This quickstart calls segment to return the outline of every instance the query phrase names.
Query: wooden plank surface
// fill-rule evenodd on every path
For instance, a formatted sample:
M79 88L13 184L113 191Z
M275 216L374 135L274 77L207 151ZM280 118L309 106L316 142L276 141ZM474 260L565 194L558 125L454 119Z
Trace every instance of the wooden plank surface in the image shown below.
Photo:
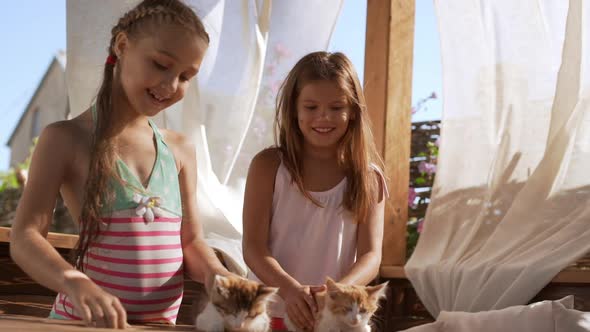
M108 329L89 327L84 326L83 323L75 321L65 321L34 317L11 315L0 315L0 331L4 331L59 332L94 332L113 331L112 329ZM149 331L153 332L176 331L196 331L193 326L187 325L168 326L160 325L148 325L146 326L132 326L126 331Z
M0 227L0 242L10 242L10 228L8 227Z
M590 284L590 270L568 270L566 269L557 274L552 280L551 283L575 284Z
M558 273L552 280L551 283L570 284L586 284L590 285L590 269L568 268ZM381 278L388 279L407 279L405 272L403 267L399 266L381 266L380 270L380 274Z
M97 328L84 326L83 322L75 321L67 321L15 315L0 315L0 331L39 332L96 332L115 331L111 329ZM193 325L182 325L170 326L153 324L144 326L136 325L132 325L124 331L145 331L156 332L179 331L197 331Z
M385 163L385 171L391 196L386 207L382 264L388 266L403 266L405 262L405 241L408 206L409 165L411 134L411 103L415 0L367 0L367 16L364 79L364 89L367 101L368 111L372 122L375 139Z
M71 249L74 248L78 240L78 235L58 233L49 232L47 238L48 240L54 247L59 248ZM8 227L0 227L0 242L10 242L10 233L11 229Z

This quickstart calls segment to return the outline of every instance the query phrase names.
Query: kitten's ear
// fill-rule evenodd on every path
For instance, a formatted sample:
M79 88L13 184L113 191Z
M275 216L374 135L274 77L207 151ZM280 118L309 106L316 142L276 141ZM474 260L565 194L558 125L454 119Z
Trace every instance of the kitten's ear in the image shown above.
M328 294L330 298L330 299L335 300L337 296L337 295L340 291L340 288L334 280L329 277L327 277L326 280L326 285Z
M277 293L278 289L279 288L265 286L261 284L258 288L257 293L257 298L262 301L267 301L273 295Z
M211 286L208 290L209 294L214 293L218 294L223 297L226 298L230 295L229 294L227 287L225 286L227 279L227 278L220 275L214 275L214 276L211 280Z
M212 279L206 280L206 282L204 285L206 291L208 295L211 295L212 291L214 288L215 282L216 284L216 279L217 275L214 275Z
M369 295L369 296L374 298L379 299L386 296L385 292L388 284L388 281L387 281L383 283L375 286L367 286L366 289Z
M220 284L220 279L218 279L222 276L215 274L208 282L205 286L207 291L209 292L215 288L213 287L215 287Z
M339 286L337 284L332 278L328 277L326 279L326 284L328 292L336 292L340 290Z

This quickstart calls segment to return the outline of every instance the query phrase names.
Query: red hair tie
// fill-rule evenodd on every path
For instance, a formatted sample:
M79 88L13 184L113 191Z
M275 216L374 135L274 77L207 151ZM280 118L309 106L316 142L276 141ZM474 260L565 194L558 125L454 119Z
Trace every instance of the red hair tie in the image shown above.
M117 57L113 55L109 55L106 60L106 64L115 65L117 61Z

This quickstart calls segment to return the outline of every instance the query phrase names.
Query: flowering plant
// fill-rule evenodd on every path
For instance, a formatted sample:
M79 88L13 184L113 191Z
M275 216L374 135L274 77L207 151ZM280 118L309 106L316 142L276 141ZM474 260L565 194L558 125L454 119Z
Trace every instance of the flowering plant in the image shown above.
M413 166L417 169L411 173L410 183L408 195L408 206L409 208L406 237L406 257L409 258L413 252L417 243L424 224L424 219L427 207L430 201L430 191L437 169L437 162L439 150L440 137L438 134L435 140L430 139L426 142L426 146L419 146L414 148L422 151L413 156L410 161ZM418 101L417 105L412 108L412 115L427 108L427 102L438 98L434 91L432 94ZM420 130L419 127L414 130Z

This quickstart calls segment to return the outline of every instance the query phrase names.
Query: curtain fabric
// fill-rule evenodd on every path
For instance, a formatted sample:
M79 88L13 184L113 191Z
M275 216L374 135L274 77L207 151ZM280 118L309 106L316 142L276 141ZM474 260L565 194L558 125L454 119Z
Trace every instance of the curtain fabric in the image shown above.
M406 273L429 312L436 318L441 310L478 312L526 303L562 269L590 251L590 124L590 2L581 0L560 1L546 0L505 0L485 1L435 0L439 24L443 73L443 115L438 167L432 198L417 248L405 267Z

